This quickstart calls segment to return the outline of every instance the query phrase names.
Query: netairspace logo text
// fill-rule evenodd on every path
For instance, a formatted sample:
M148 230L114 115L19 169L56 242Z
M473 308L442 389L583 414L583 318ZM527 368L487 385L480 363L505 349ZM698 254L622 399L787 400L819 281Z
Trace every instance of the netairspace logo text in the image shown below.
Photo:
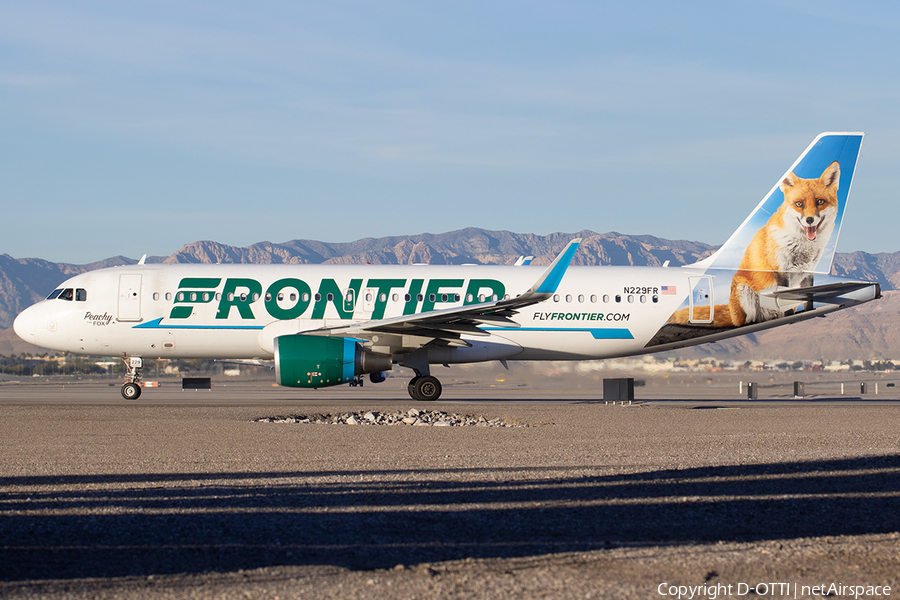
M703 599L713 600L725 596L744 596L750 594L766 597L803 598L814 596L842 597L858 599L862 598L889 597L891 593L891 586L859 585L846 585L842 583L836 583L813 585L803 585L795 583L781 582L758 583L754 585L745 583L729 584L706 584L695 586L673 585L663 581L657 588L658 595L684 600Z

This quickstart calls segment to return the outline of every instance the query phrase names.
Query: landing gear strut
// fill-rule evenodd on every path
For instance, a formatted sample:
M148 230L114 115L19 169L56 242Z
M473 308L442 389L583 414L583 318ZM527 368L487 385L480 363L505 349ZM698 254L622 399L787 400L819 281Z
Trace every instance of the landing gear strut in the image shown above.
M442 386L438 379L432 376L417 376L408 383L408 393L414 400L425 401L435 401L440 397L442 390Z
M139 357L132 357L128 359L123 359L128 370L127 376L129 380L122 386L121 391L122 396L127 400L137 400L140 396L142 391L141 382L142 359Z

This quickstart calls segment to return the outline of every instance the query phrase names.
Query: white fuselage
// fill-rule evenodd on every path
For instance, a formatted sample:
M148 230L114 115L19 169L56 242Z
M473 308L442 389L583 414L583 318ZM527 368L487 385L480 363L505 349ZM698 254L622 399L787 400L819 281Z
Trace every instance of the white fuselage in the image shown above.
M498 290L513 296L524 293L545 267L536 266L250 265L147 265L111 268L79 275L58 286L62 289L84 290L85 300L47 299L27 309L16 319L15 330L24 339L44 348L94 355L187 358L271 358L273 337L339 324L393 317L490 300ZM553 298L523 309L514 317L520 328L484 326L490 337L463 337L474 344L471 348L432 349L433 362L470 362L511 358L529 360L601 358L641 352L648 341L686 297L690 272L680 268L612 267L570 267ZM677 294L660 293L662 286L683 291Z

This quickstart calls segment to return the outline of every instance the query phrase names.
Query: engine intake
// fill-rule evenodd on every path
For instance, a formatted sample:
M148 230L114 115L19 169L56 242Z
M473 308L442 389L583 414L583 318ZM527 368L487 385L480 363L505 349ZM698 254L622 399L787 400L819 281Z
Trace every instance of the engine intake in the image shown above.
M276 380L279 385L290 387L315 388L331 386L349 382L357 376L366 373L376 373L392 369L391 355L371 353L363 349L360 343L353 339L298 334L280 336L274 339Z

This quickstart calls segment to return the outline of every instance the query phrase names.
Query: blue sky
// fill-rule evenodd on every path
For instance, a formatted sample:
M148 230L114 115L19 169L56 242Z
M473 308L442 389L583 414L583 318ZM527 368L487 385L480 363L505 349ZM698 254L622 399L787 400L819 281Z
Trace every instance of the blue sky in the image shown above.
M895 171L900 159L900 4L889 2L510 2L16 2L1 0L0 10L0 253L83 264L113 255L168 255L191 241L209 239L235 245L306 238L330 241L453 230L469 226L544 234L588 229L723 243L820 131L867 132L837 251L897 252Z

